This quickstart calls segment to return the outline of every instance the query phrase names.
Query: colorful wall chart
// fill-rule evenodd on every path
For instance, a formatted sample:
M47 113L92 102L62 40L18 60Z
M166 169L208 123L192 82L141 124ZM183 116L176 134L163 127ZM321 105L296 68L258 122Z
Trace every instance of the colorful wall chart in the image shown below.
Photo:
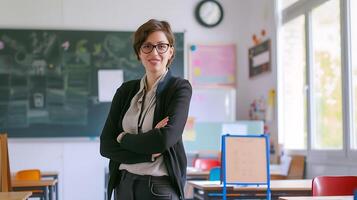
M191 45L189 53L189 71L191 83L195 86L230 86L234 87L236 82L236 44L227 44L225 45Z

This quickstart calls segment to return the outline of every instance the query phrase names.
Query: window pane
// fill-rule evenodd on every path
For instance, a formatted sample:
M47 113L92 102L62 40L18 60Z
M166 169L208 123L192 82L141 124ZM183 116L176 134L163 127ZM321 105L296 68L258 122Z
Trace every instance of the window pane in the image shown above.
M352 134L351 141L351 148L353 149L357 149L357 1L355 0L351 0L350 2L351 4L351 8L350 6L351 12L351 29L352 59L353 79L353 92L354 118L354 130Z
M282 126L283 130L279 136L283 138L284 148L291 149L306 149L307 140L306 139L307 134L306 123L306 94L305 90L306 80L306 67L305 32L304 16L301 16L285 24L282 28L281 40L282 48L281 55L282 87L282 98L283 102L282 106L283 124Z
M342 149L343 130L342 117L342 97L341 74L340 21L339 0L331 0L312 10L312 31L313 35L312 39L313 51L313 95L312 93L313 101L313 122L312 145L312 149Z
M298 1L300 0L280 0L281 8L282 9L284 9L288 7Z

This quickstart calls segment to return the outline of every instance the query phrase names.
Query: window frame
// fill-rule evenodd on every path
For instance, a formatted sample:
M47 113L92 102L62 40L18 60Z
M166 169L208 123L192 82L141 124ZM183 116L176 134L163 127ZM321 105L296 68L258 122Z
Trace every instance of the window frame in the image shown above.
M357 117L357 116L353 116L353 99L352 76L351 51L351 35L350 31L351 27L350 10L350 0L338 0L340 5L340 21L341 31L340 35L341 45L341 63L342 95L343 129L342 150L324 150L312 149L312 139L315 127L314 126L313 106L314 106L312 97L313 91L313 79L312 75L313 69L313 58L312 35L312 13L313 9L331 0L300 0L281 11L279 10L278 6L276 6L279 21L276 23L281 27L288 22L302 15L305 17L305 24L306 68L306 80L307 88L306 92L307 104L307 143L306 150L289 149L288 152L293 153L308 155L310 161L316 161L321 160L326 161L332 158L338 158L339 161L343 157L347 163L352 162L357 158L357 149L351 149L351 143L352 135L354 128L357 124L353 124L353 117ZM282 102L281 87L282 73L279 69L280 63L278 54L277 56L278 64L278 68L277 72L278 76L278 102ZM279 120L284 116L281 106L278 105L278 127L282 127L283 120ZM279 46L279 31L277 31L277 39L278 43L277 46Z
M343 36L345 36L341 38L342 45L341 52L342 53L341 57L343 57L342 62L343 66L343 80L346 80L343 84L343 91L345 95L343 95L344 99L344 116L346 120L344 120L344 125L346 134L344 139L346 146L346 154L348 158L352 161L357 159L357 146L355 150L351 148L351 142L353 138L352 134L357 126L357 124L354 124L354 119L356 116L354 116L354 110L353 99L354 96L353 87L352 51L351 29L352 20L351 19L351 0L340 0L341 8L341 31ZM355 134L357 138L357 133L355 133Z

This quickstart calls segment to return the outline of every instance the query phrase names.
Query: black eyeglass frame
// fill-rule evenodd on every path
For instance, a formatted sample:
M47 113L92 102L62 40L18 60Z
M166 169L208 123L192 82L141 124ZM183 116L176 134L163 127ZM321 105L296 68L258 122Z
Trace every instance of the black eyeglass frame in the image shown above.
M152 52L155 47L156 51L160 54L163 54L167 52L169 48L170 47L174 46L168 43L159 43L155 45L148 43L150 44L146 44L141 45L140 49L144 54L148 54ZM167 49L163 52L159 52L159 49L158 51L157 46L158 46L160 45L166 45L167 47ZM151 50L149 52L145 52L143 49L143 46L145 45L149 45L151 46Z

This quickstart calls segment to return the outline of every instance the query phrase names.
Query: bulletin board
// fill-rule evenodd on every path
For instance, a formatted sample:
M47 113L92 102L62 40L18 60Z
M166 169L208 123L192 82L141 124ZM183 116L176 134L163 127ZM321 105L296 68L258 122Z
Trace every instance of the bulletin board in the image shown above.
M236 79L236 44L218 45L197 45L195 44L190 46L189 55L189 71L191 83L195 86L209 87L212 86L230 86L235 87Z
M132 38L133 32L127 31L52 30L12 29L0 29L0 131L7 132L9 137L95 137L99 136L104 125L111 103L111 97L100 98L98 90L98 77L101 71L118 70L122 77L117 77L119 81L110 93L114 93L115 89L119 87L121 82L141 78L145 72L143 66L137 59L132 46ZM175 76L184 77L184 33L175 33L176 43L176 54L170 70Z
M269 140L264 135L250 136L241 135L241 136L236 135L230 136L224 135L226 136L222 136L222 140L224 140L224 145L222 145L223 159L224 159L223 163L225 163L226 182L229 183L260 184L266 183L270 180L269 173L269 158L268 150L269 146L267 144Z

